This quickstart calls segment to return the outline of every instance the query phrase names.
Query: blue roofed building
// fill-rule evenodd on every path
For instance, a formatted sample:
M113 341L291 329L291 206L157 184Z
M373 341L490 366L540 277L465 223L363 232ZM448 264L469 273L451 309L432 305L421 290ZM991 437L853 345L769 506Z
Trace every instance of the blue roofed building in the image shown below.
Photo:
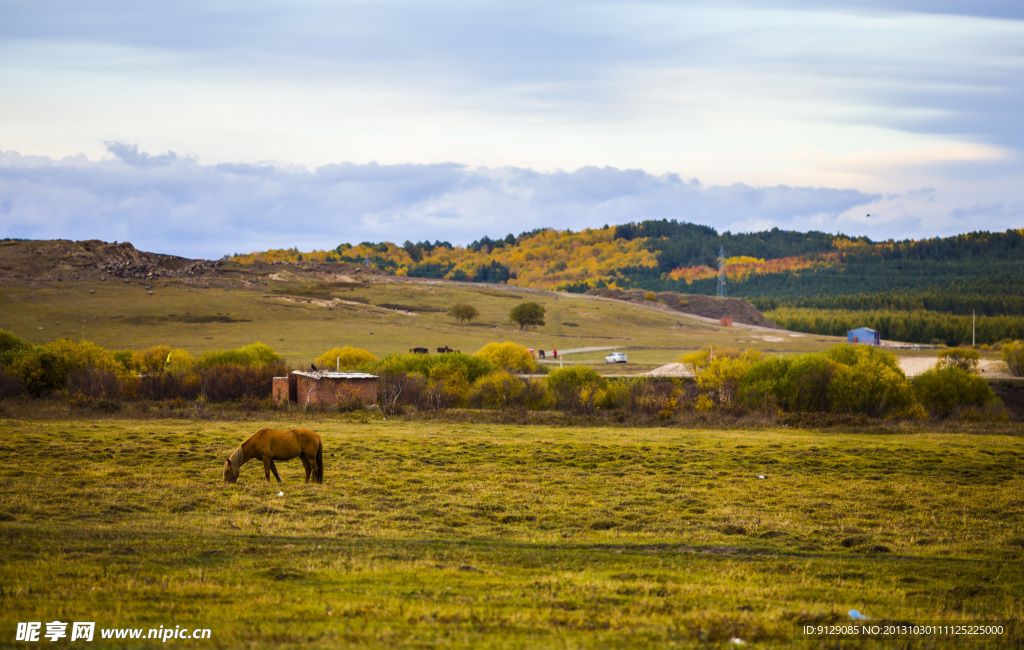
M859 343L871 345L880 345L880 336L878 332L872 329L865 327L861 327L855 329L849 330L847 336L848 343Z

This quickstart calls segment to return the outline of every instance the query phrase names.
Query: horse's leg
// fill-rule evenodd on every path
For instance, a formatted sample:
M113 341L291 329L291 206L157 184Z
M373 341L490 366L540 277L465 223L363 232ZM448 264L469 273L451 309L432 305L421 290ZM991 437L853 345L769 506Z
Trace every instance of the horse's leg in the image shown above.
M306 478L306 483L309 483L312 472L313 471L310 460L308 460L305 454L300 454L300 459L302 462L305 470Z
M265 472L265 475L267 482L270 482L270 477L271 471L279 483L283 482L280 477L278 473L277 469L273 461L270 457L264 457L263 460Z
M307 465L306 469L307 473L307 484L310 480L311 476L317 476L319 471L319 466L315 457L306 459Z

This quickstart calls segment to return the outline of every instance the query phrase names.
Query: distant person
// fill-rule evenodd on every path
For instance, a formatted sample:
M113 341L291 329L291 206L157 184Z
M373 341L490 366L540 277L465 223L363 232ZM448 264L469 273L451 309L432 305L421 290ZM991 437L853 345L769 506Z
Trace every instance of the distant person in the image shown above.
M557 349L554 349L552 352L552 356L555 360L556 359L558 358L558 354Z

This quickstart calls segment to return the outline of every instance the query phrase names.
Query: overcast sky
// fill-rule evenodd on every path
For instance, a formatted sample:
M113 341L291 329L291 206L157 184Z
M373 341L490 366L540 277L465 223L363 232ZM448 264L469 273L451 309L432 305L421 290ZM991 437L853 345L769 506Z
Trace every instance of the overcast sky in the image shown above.
M162 3L119 0L0 0L0 237L129 240L141 249L202 258L276 247L331 248L342 242L446 240L459 244L545 226L574 229L670 217L736 232L776 227L888 238L912 238L1024 227L1024 3L976 0L771 0L759 2L568 2L248 0L184 0Z

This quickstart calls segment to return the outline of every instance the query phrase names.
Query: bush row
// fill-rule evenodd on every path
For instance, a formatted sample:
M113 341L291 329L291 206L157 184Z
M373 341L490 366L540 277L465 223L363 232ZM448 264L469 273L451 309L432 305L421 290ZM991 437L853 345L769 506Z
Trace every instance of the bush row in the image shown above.
M757 351L701 350L681 358L693 370L694 381L641 378L607 379L590 367L574 366L556 369L542 377L527 375L538 368L526 348L508 342L489 344L474 354L388 355L380 359L363 350L336 347L315 360L319 366L371 372L378 376L378 406L391 415L411 408L433 410L466 407L482 409L527 410L555 409L576 414L610 411L666 420L686 411L861 414L874 417L922 418L930 415L936 417L1005 418L1005 412L986 381L975 374L979 355L969 350L946 351L935 368L908 380L891 353L865 345L840 345L824 352L782 357L766 357ZM88 341L61 340L32 347L13 334L0 330L0 398L26 392L32 397L58 393L72 400L257 400L270 398L273 377L287 374L285 363L270 347L259 343L233 350L207 352L197 357L165 346L112 353ZM1009 368L1018 375L1024 365L1024 343L1005 344L1002 352Z
M143 351L109 351L91 342L62 339L37 346L30 345L10 332L0 330L0 397L9 397L24 392L33 397L60 394L73 401L137 399L162 400L175 399L225 401L268 398L271 394L272 378L287 373L285 362L268 346L258 343L233 350L211 351L195 357L183 350L175 350L167 346L156 346Z
M952 351L942 357L936 367L910 380L903 374L894 355L870 346L843 345L824 352L785 357L765 357L757 351L702 350L682 358L694 371L695 381L641 378L607 379L589 367L576 366L553 370L545 378L527 377L493 363L493 370L467 355L422 358L412 355L385 358L380 364L379 405L388 413L399 413L410 407L433 410L461 406L476 408L538 410L552 408L576 414L590 414L603 410L668 420L680 412L695 411L786 413L826 413L921 419L928 416L980 419L1006 419L1005 411L986 381L974 373L979 358L970 351Z

